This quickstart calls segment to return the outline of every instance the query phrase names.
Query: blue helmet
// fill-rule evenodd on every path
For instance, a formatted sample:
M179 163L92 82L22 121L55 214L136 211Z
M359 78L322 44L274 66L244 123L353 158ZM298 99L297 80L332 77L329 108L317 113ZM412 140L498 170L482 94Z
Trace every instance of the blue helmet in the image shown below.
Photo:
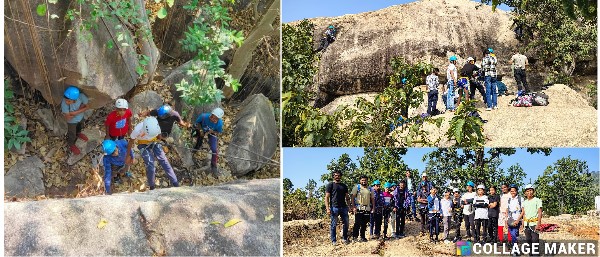
M381 185L381 184L380 180L375 180L373 183L373 185Z
M510 184L509 187L509 189L514 188L518 191L518 186L515 184Z
M385 182L384 184L384 188L389 188L393 185L389 182Z
M113 154L116 148L116 143L112 140L104 140L102 143L102 147L105 154L108 155L109 155Z
M334 29L334 26L333 25L329 25L328 29L329 28L330 29Z
M492 48L488 48L489 53L494 53L494 50Z
M449 61L457 61L457 57L453 55L453 57L452 55L449 59Z
M470 181L468 181L467 184L467 186L475 187L475 186L474 182Z
M164 105L160 107L157 112L158 114L158 116L163 116L167 114L171 111L171 107L167 105Z
M406 84L407 83L407 79L406 78L402 78L402 81L401 79L402 84Z
M80 94L80 90L77 87L73 86L69 86L65 91L64 93L64 97L71 100L76 100L78 99Z
M391 187L397 186L397 185L394 181L392 184L391 182Z

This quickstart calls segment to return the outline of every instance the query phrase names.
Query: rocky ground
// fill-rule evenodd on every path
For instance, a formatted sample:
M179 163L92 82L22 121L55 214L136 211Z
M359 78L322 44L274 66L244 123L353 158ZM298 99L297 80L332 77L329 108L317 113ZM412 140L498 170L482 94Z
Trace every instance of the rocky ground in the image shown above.
M15 116L27 120L27 127L32 142L26 146L25 150L19 153L5 150L4 157L4 170L5 176L10 168L20 161L30 156L37 156L43 161L44 165L42 169L45 192L45 196L38 196L37 199L68 197L82 197L102 194L104 189L101 177L103 173L102 167L93 167L93 157L101 153L101 148L97 147L89 154L72 166L67 165L66 160L70 154L63 137L52 136L43 124L36 111L42 108L49 108L41 101L36 100L29 92L23 92L26 93L15 100ZM230 175L217 178L210 173L208 169L210 154L206 152L196 152L193 157L196 166L192 169L183 169L182 160L171 146L166 155L176 170L176 174L182 185L214 185L238 179L276 178L280 176L279 166L273 165L267 165L258 171L250 173L244 176L236 177ZM113 192L135 192L147 190L145 168L142 160L138 159L131 169L134 177L125 180L122 184L113 185ZM224 118L224 132L219 138L219 151L224 153L229 145L233 133L232 123L239 109L235 107L240 103L223 104L226 114ZM104 131L103 123L106 116L113 109L111 105L96 110L85 122L85 128ZM167 102L172 102L173 98L169 91L169 87L156 80L147 85L136 88L132 95L147 90L152 90L156 92ZM168 180L161 168L157 168L157 187L168 187ZM226 156L225 158L219 158L219 168L230 174ZM279 149L271 159L279 163ZM134 125L142 120L136 115L133 120ZM183 134L190 143L189 132L185 130ZM9 197L4 200L24 200Z
M347 245L342 244L332 245L329 238L329 219L326 220L299 220L284 222L284 255L289 256L394 256L454 256L456 249L454 244L441 242L434 244L430 244L428 236L418 236L420 229L420 223L407 221L406 228L406 238L382 242L374 239L364 243L353 242ZM600 221L599 216L591 216L561 215L542 219L543 223L558 224L558 231L552 232L543 232L539 235L541 240L566 240L578 239L597 240L600 230L597 225ZM350 223L350 232L352 228L353 218L351 214ZM519 241L524 240L524 234L520 233ZM336 231L341 232L341 224ZM466 234L463 227L461 234ZM455 234L451 232L451 237Z
M481 117L489 121L484 126L484 134L487 139L485 145L489 147L594 147L597 143L597 110L590 106L589 100L574 90L565 85L557 84L543 91L549 96L549 106L517 107L509 106L509 101L513 99L513 95L498 97L498 110L486 111L482 102L477 104ZM440 128L426 124L425 129L430 135L430 140L434 141L441 137L440 143L436 146L445 147L453 145L444 135L448 129L450 121L454 114L449 111L436 117L443 117L444 121ZM360 96L372 101L377 93L363 93L339 97L321 109L327 113L333 113L338 106L345 105L351 106ZM419 107L410 110L410 115L414 116L426 112L427 104L425 98L423 103ZM440 95L437 106L438 110L445 110L442 100ZM478 91L475 99L483 100Z

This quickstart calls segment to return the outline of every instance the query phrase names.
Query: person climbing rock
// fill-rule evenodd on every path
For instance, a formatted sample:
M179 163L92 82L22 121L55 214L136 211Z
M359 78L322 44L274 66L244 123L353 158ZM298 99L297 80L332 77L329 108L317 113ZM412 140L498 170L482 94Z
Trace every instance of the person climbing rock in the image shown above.
M195 132L194 134L197 140L194 149L198 150L201 149L205 136L208 136L208 142L212 153L211 160L211 171L218 177L220 174L217 167L218 155L218 134L223 132L223 119L224 113L223 109L219 108L215 108L211 113L203 113L199 115L194 124Z
M511 58L509 62L512 65L514 73L514 77L517 84L518 88L519 91L524 90L525 94L530 92L527 82L526 73L526 66L529 65L528 60L526 56L522 54L520 54L520 51L517 51Z
M127 141L122 139L114 141L110 139L105 139L102 144L103 151L105 154L103 158L104 176L105 193L108 195L112 194L111 187L111 181L113 177L117 180L118 176L123 175L130 176L128 169L129 165L126 164L126 158L128 145ZM129 155L133 156L133 152L131 149ZM115 173L112 173L114 169Z
M119 140L122 139L131 132L131 121L132 113L128 107L128 102L124 99L117 99L115 105L116 109L110 113L107 117L105 121L105 128L106 132L105 139Z
M475 66L476 59L472 57L468 57L466 63L461 70L461 76L468 78L469 84L469 99L475 99L475 90L479 91L483 98L483 102L486 103L486 95L484 87L478 80L478 72L480 69L476 64Z
M179 184L177 178L171 165L168 160L158 139L161 133L161 129L158 120L154 117L146 117L141 123L137 124L130 135L127 148L126 164L131 165L133 162L133 157L130 153L131 149L135 141L139 145L137 146L144 161L146 168L147 183L151 191L155 189L155 160L157 160L164 170L172 185L178 188Z
M318 52L322 50L323 52L326 51L327 47L336 40L336 35L337 31L333 25L329 25L325 32L324 33L322 39L321 37L320 46L313 52Z
M485 56L482 62L482 67L484 71L486 92L487 106L486 110L490 111L498 108L497 103L497 98L498 96L496 80L497 82L497 72L496 67L497 63L497 59L492 48L489 48L483 51Z
M61 110L67 121L68 128L67 137L67 143L71 152L76 155L80 155L81 151L75 144L78 138L87 142L88 138L85 134L81 133L82 129L82 121L84 117L84 112L89 109L88 105L88 97L84 94L75 86L69 86L64 93L64 97L61 102Z
M447 80L446 87L447 85L446 98L446 109L451 112L455 111L454 91L456 86L457 79L457 69L455 65L457 61L457 57L452 55L449 59L450 64L448 66L446 72Z
M172 131L173 125L176 122L182 127L188 128L192 126L188 122L183 121L179 113L170 106L165 104L157 108L152 110L139 113L140 117L152 116L157 118L161 131L159 139L164 139L170 136Z

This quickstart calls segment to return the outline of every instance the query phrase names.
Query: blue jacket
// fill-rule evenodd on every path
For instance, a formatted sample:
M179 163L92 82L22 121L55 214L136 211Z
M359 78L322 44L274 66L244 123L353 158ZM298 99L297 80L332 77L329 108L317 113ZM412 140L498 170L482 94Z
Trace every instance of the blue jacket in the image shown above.
M123 139L121 140L117 140L115 141L117 149L118 149L118 156L106 155L105 155L103 159L103 163L105 174L111 172L111 165L119 166L123 166L125 165L125 161L127 148L127 141ZM132 157L133 159L133 151L132 149L130 153Z
M441 214L442 209L441 208L441 200L437 195L434 197L433 198L430 194L427 198L428 203L427 205L428 211L433 211L435 206L434 205L434 199L437 198L438 200L438 209Z

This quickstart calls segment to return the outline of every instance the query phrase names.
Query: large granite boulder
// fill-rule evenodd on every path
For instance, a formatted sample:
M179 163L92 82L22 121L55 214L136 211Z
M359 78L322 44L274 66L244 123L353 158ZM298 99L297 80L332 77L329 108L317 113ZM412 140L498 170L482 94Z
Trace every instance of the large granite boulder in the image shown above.
M129 108L135 116L140 112L146 110L151 110L161 106L163 103L163 97L154 91L148 90L139 93L132 97L129 101Z
M4 183L5 196L26 197L33 197L46 194L43 179L43 170L45 166L40 158L32 156L24 159L18 162L9 169L8 173L5 174Z

